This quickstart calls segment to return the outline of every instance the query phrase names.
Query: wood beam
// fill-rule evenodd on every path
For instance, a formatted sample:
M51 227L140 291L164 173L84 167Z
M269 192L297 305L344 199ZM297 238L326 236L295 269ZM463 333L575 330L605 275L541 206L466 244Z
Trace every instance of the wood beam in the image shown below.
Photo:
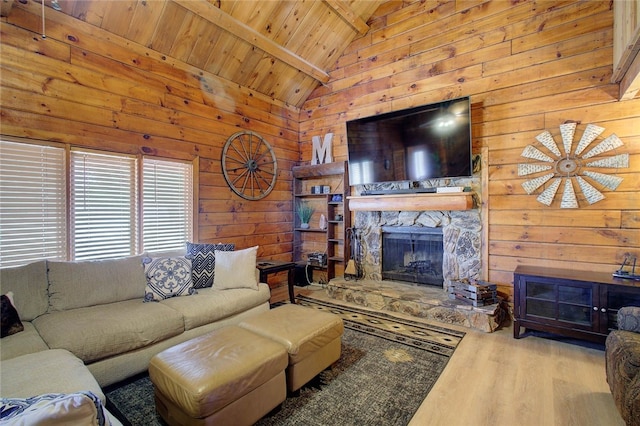
M627 1L617 1L613 3L614 21L614 39L613 66L612 83L620 83L619 100L625 100L634 98L640 89L640 0L629 0Z
M368 196L351 196L347 197L350 211L420 211L443 210L468 210L474 208L474 194L470 192L462 192L458 193L430 193L412 194L410 197L405 194L392 194Z
M348 4L342 0L325 0L326 3L343 19L361 35L367 34L369 27L360 17L356 15Z
M285 48L264 36L250 27L232 17L214 5L206 1L180 0L172 0L186 9L235 36L262 50L277 59L286 63L294 68L323 83L327 83L330 78L328 73Z
M620 83L620 92L619 96L620 100L627 100L635 98L640 90L640 53L637 53L633 61L622 79Z

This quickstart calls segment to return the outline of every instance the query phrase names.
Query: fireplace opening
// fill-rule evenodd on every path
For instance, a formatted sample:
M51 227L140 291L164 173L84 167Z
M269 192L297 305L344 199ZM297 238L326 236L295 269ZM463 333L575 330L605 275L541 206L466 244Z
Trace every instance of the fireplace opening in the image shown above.
M442 266L443 260L443 237L442 228L416 227L397 227L382 227L382 279L409 282L424 285L437 286L442 288L444 279Z

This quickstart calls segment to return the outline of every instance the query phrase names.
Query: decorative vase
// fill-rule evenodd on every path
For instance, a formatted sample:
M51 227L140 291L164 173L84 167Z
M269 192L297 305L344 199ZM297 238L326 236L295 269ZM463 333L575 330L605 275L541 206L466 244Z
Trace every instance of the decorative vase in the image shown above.
M319 228L323 230L325 230L327 227L327 223L328 225L326 218L322 213L319 220Z
M302 223L300 226L300 228L305 229L309 229L310 225L307 223Z

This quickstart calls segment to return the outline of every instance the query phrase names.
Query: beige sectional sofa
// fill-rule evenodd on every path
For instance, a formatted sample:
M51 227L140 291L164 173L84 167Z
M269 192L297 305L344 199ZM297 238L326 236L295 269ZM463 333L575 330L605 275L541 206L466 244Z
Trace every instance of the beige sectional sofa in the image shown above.
M99 385L103 387L147 370L151 358L157 353L172 346L221 327L238 323L251 316L269 309L270 290L266 284L256 281L242 288L219 289L215 288L198 288L196 294L170 298L156 302L144 302L146 278L141 255L112 260L75 262L40 261L20 267L0 269L0 285L2 295L12 291L14 304L25 330L0 339L0 397L15 397L25 391L11 388L11 381L6 366L20 363L20 357L36 354L40 357L46 357L48 353L60 355L56 350L67 351L84 363ZM61 386L61 392L69 390Z

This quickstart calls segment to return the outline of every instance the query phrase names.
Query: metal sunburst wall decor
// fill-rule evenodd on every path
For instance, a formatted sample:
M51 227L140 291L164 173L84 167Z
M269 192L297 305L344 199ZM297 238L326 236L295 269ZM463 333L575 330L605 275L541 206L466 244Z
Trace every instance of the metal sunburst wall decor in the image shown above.
M536 200L550 207L560 187L562 187L560 208L580 208L576 191L580 191L588 204L593 204L605 198L604 194L595 185L602 189L615 190L624 178L603 173L604 169L616 169L629 167L629 153L616 154L616 150L624 145L615 133L596 143L593 142L604 132L604 128L592 124L588 124L574 150L573 144L577 123L573 122L560 125L563 153L549 131L544 131L535 138L549 153L544 152L541 147L527 145L520 156L534 161L518 165L518 175L531 177L521 185L528 195L542 189Z

